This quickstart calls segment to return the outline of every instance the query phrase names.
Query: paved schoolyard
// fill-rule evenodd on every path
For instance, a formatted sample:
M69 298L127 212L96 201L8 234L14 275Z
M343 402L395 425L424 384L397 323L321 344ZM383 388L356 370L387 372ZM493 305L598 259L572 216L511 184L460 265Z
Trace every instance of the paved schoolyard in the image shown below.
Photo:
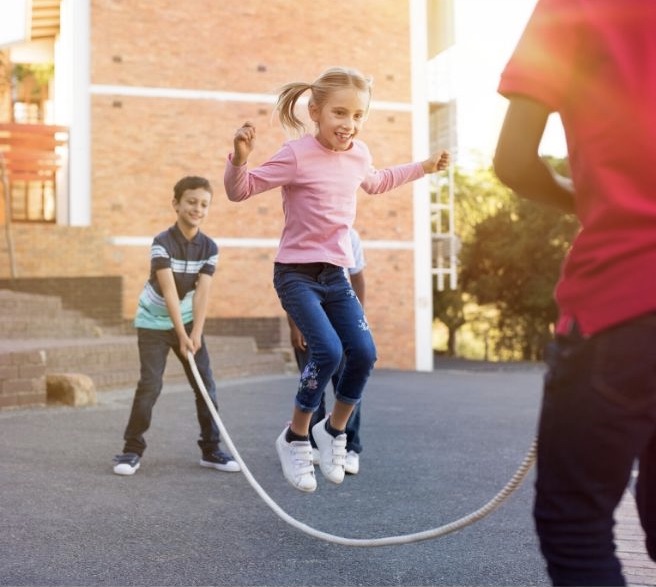
M485 519L446 537L414 544L368 548L346 547L311 538L283 522L267 507L241 474L220 473L198 467L197 430L192 395L186 385L167 386L157 406L142 466L135 476L124 478L111 474L111 458L119 450L132 396L132 389L99 393L99 405L88 408L50 407L0 412L0 502L2 528L0 532L0 585L267 585L286 586L309 585L548 585L531 520L532 475L504 505ZM327 483L318 472L319 488L313 495L291 489L282 476L272 443L289 418L296 381L292 375L219 382L220 413L240 454L260 484L286 512L308 525L336 535L365 538L411 533L447 524L482 506L507 482L524 457L533 436L540 395L540 369L513 371L482 371L438 370L431 374L376 370L367 388L363 409L361 472L338 486Z

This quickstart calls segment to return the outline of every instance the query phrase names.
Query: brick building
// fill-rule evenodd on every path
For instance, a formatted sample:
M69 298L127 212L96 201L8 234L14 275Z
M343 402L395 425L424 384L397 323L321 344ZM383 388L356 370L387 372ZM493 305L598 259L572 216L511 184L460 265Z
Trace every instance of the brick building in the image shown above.
M39 121L67 127L68 145L46 216L44 207L18 217L16 199L27 197L12 191L12 207L1 216L5 225L10 214L14 268L10 267L8 243L0 244L0 287L46 282L56 294L58 282L73 281L79 304L89 293L84 280L113 277L115 286L96 291L90 307L119 302L122 319L130 320L149 267L149 246L154 234L173 223L172 186L183 174L205 175L214 183L215 197L203 230L217 240L221 253L208 316L224 325L234 322L254 329L259 321L285 320L271 282L272 266L282 222L280 193L272 191L240 204L230 203L223 192L222 175L234 131L246 119L256 124L259 138L249 164L256 164L275 152L285 138L271 111L278 87L289 81L312 81L328 65L354 66L374 78L374 101L362 137L368 143L377 167L424 158L428 154L431 112L442 111L441 104L430 104L425 75L428 58L440 52L449 37L440 31L452 4L446 0L315 0L311 3L294 0L224 2L217 0L32 0L31 42L7 43L0 49L4 65L31 59L20 55L50 55L55 68ZM362 235L367 263L367 313L379 348L379 367L432 370L431 196L429 180L423 180L382 196L359 195L356 226ZM47 20L55 27L46 32L36 29ZM6 122L18 116L4 108ZM6 90L0 103L7 105Z

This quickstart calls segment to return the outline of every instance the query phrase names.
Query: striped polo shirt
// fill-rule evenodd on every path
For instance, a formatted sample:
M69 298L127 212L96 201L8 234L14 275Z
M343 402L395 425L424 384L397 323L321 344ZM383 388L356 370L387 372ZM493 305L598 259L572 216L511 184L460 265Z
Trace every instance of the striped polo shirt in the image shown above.
M212 276L216 269L218 258L218 247L212 239L199 231L192 240L187 240L176 224L154 238L151 248L150 276L140 295L134 325L139 328L162 330L172 329L174 326L169 314L156 274L157 270L169 268L172 270L180 304L183 324L193 321L193 297L199 274L203 273Z

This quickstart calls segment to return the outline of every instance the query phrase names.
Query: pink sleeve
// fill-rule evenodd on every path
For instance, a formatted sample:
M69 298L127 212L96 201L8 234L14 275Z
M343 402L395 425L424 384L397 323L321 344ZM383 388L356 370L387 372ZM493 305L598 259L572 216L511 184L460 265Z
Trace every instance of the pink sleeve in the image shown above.
M384 193L411 181L418 179L424 176L424 172L421 163L409 163L378 170L372 167L369 173L360 186L369 194L377 194Z
M227 158L224 176L224 185L227 196L232 201L242 201L262 192L290 183L296 173L296 159L291 148L285 145L270 159L261 165L251 170L247 169L247 164L236 166L232 164L231 155Z

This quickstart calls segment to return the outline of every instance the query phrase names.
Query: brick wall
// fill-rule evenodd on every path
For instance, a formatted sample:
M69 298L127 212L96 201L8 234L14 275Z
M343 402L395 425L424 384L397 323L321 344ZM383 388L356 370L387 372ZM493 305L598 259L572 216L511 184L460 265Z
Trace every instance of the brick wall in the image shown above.
M286 318L282 317L260 318L245 318L211 318L206 321L205 334L221 336L248 336L254 339L258 349L265 350L284 348L290 347L289 334L289 329Z
M409 1L352 0L315 0L307 10L294 0L224 2L156 0L141 3L112 0L92 0L92 84L272 94L287 81L313 81L325 67L339 64L356 67L374 78L374 100L408 103L410 99ZM176 221L170 199L173 184L184 174L206 175L214 183L215 197L203 230L215 238L278 239L283 219L279 192L269 192L239 205L228 201L221 186L225 157L232 147L233 131L246 119L258 125L258 142L250 164L257 164L275 152L285 138L267 103L92 94L92 228L17 227L16 245L20 276L122 276L122 317L133 317L139 293L148 274L149 246L114 246L112 236L151 237ZM413 251L366 250L368 288L367 311L379 349L379 366L409 369L414 367ZM210 318L239 320L278 319L284 316L271 283L274 248L222 248L209 311ZM385 196L359 196L357 227L366 241L408 241L413 239L412 188L407 186ZM378 167L411 160L411 115L406 112L373 109L362 133ZM0 261L0 276L9 276Z
M92 276L109 274L104 264L106 252L106 240L103 226L79 227L70 227L51 224L13 223L11 229L15 250L17 277L45 277ZM9 258L5 248L4 234L2 233L0 251L0 278L10 277Z
M45 404L47 399L46 388L46 360L45 353L41 351L27 351L23 352L0 353L0 409L10 407Z

